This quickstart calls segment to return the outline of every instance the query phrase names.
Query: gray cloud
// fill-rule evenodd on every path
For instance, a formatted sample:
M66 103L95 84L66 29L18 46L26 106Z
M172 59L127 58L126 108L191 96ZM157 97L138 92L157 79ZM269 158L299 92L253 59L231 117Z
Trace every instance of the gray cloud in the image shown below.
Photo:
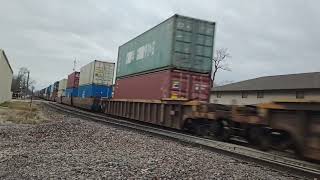
M318 43L320 39L319 31L320 25L320 13L317 9L320 3L316 1L307 0L303 1L295 0L267 0L218 1L208 0L198 1L194 0L186 1L180 0L148 1L144 0L128 1L78 1L74 0L64 1L44 1L40 0L26 1L11 0L2 2L0 8L0 47L5 50L16 73L20 67L25 66L31 69L32 76L38 83L36 87L40 88L64 77L72 71L74 57L79 61L79 67L95 59L102 59L116 62L118 46L157 24L176 13L217 22L217 27L215 47L228 47L232 55L230 63L233 72L222 72L218 74L218 82L229 80L235 81L267 75L315 71L319 71L320 65L318 58L320 54Z

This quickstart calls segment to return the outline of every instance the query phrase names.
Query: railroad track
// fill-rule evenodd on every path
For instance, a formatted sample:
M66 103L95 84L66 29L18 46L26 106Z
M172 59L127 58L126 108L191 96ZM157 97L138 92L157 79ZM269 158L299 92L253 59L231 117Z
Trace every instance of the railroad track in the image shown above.
M48 106L62 112L66 113L83 118L89 120L98 122L102 122L124 127L138 130L155 134L179 140L185 142L190 143L208 148L239 158L248 159L255 162L266 165L278 170L284 171L301 176L313 179L319 179L320 175L320 165L318 164L290 158L277 155L238 145L208 139L190 135L161 128L145 125L103 115L81 110L73 107L68 106L49 102L45 102Z

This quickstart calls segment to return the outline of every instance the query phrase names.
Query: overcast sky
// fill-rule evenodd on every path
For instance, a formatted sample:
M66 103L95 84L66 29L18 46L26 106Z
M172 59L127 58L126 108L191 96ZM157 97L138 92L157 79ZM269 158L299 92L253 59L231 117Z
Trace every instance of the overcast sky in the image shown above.
M118 46L140 34L176 13L197 18L213 21L217 22L215 48L228 48L232 56L229 63L233 71L219 73L217 79L218 83L225 81L237 81L267 75L320 71L320 18L320 1L310 0L235 0L231 1L223 0L163 0L159 1L141 0L128 1L120 0L91 0L56 0L52 1L36 0L25 1L17 0L0 0L0 48L4 49L15 72L22 66L30 68L32 78L37 81L37 88L42 88L55 81L64 78L72 71L74 58L78 60L77 69L95 59L107 60L116 62Z

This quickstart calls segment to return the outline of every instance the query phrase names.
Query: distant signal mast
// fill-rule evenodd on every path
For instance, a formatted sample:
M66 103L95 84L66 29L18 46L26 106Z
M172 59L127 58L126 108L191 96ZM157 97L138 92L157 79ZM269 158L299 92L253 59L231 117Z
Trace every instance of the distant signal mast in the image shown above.
M76 70L76 65L77 63L76 58L73 63L73 72L77 71Z

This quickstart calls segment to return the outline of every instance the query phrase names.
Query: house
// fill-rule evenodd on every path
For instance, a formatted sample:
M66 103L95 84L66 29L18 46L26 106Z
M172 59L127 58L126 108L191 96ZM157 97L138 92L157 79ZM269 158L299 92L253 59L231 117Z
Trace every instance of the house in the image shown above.
M320 72L312 72L310 73L306 73L294 74L271 76L261 77L257 78L229 84L221 86L215 87L211 90L210 102L215 103L230 105L248 105L268 102L281 100L296 101L306 100L311 101L320 101Z
M13 71L10 65L6 55L4 51L1 48L0 50L0 104L11 99L11 86L13 75Z

